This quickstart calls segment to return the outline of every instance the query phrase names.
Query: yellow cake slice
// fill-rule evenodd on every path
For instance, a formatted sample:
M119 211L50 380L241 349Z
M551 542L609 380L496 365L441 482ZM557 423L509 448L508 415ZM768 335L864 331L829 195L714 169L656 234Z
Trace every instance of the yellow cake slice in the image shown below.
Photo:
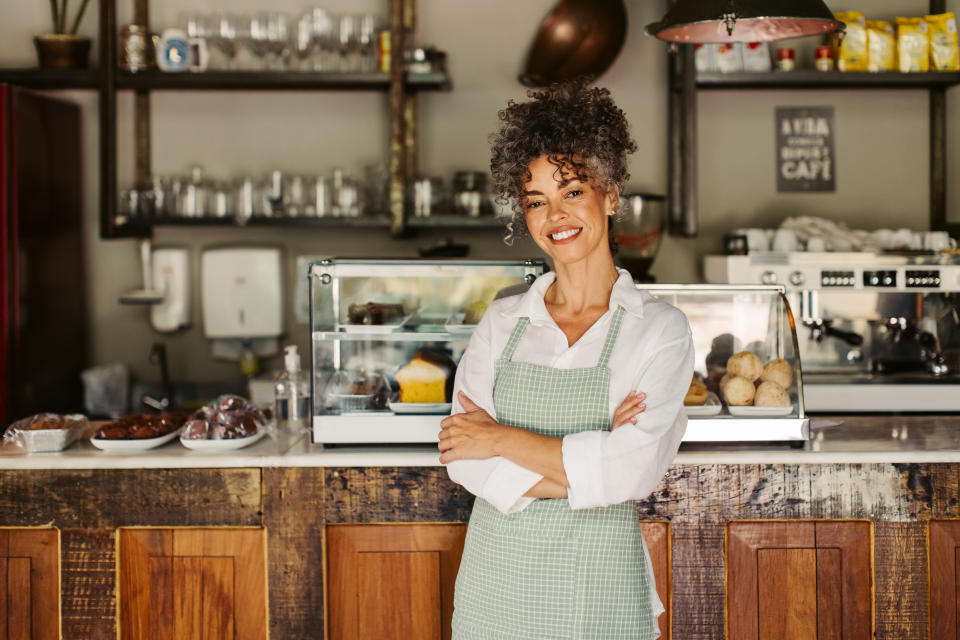
M403 403L442 403L451 401L452 388L455 370L455 364L446 356L422 349L413 356L409 363L400 368L394 376L399 386L399 401Z

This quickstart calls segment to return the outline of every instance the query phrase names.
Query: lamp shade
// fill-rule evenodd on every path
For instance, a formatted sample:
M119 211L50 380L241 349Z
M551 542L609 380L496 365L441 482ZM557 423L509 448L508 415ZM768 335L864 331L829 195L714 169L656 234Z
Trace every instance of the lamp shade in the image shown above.
M821 34L844 28L843 24L835 19L832 13L822 0L676 0L660 22L647 25L646 30L649 34L663 40L681 43L708 43L757 42Z

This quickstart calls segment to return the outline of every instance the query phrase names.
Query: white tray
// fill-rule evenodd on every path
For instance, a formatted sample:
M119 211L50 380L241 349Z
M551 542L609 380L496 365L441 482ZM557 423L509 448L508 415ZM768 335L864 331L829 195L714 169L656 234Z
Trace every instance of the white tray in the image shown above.
M204 451L226 451L239 449L253 444L263 438L267 432L265 428L254 435L240 438L226 439L188 439L182 436L180 439L181 444L190 449Z
M791 415L795 409L792 404L788 406L770 407L742 406L728 406L728 410L731 415L745 417L763 417L786 416Z
M155 438L137 439L102 439L91 437L90 441L93 446L106 451L121 451L125 452L144 451L154 448L167 443L179 436L182 430L182 427L164 435Z
M707 399L703 405L685 405L684 408L687 415L695 417L700 416L711 416L718 415L722 408L722 404L718 396L713 392L709 392Z
M412 403L394 402L392 401L388 403L389 408L396 414L449 414L453 403Z
M370 334L374 335L381 334L388 334L403 329L404 325L410 320L413 314L409 314L400 318L396 318L390 322L382 324L362 324L340 323L336 325L336 330L354 334Z
M444 325L444 329L449 333L456 335L471 335L477 326L476 324L464 324L463 321L465 316L465 312L456 312L449 317Z

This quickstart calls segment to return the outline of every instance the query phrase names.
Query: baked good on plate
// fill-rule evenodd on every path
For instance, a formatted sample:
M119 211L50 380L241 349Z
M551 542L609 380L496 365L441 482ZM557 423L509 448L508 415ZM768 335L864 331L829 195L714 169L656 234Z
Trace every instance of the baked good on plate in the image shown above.
M451 401L456 364L446 355L427 349L419 349L411 360L397 371L394 377L399 386L399 401L403 403L442 403Z
M730 357L727 362L727 373L743 377L752 382L759 378L763 369L763 364L760 358L755 354L749 351L741 351Z
M699 406L705 404L709 394L707 387L701 380L694 375L684 399L684 405L689 406Z
M786 360L778 358L770 361L765 365L759 379L765 382L769 381L777 384L783 389L789 389L792 383L792 368Z
M724 387L723 392L724 398L730 406L747 406L752 404L755 396L755 388L752 381L742 376L733 376L728 381Z
M789 395L785 389L774 382L764 381L757 387L754 399L754 405L760 407L780 407L789 406L791 402Z

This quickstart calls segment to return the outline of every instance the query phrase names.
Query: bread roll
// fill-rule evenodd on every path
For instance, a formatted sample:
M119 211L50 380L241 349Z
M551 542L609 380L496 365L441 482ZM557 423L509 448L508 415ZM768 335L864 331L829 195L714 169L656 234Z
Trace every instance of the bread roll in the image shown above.
M765 381L760 384L756 391L754 401L754 406L777 407L789 406L791 402L789 395L781 386L773 382Z
M726 385L733 376L734 378L734 374L730 373L725 373L722 377L719 382L719 388L722 393Z
M749 351L742 351L730 357L727 362L727 372L737 376L741 376L752 382L759 378L763 369L763 364L760 358L755 354Z
M745 377L738 376L734 376L729 379L724 387L723 392L724 397L728 404L732 406L746 406L753 403L755 392L755 388L753 382Z
M775 359L768 362L765 366L760 376L760 380L764 382L772 382L777 384L783 389L789 389L792 383L792 368L786 360L782 359Z

